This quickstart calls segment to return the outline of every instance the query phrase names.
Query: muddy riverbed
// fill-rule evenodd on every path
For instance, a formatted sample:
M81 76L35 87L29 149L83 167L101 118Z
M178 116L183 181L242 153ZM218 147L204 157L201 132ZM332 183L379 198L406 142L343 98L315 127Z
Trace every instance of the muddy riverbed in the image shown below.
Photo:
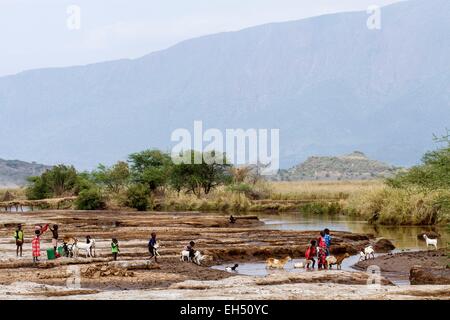
M341 298L358 297L367 280L367 273L349 269L346 263L342 271L291 272L292 262L287 266L287 270L273 273L265 277L246 276L227 272L221 267L211 268L213 266L239 263L242 271L247 263L260 263L269 257L280 258L289 255L295 259L302 259L307 242L317 236L318 230L283 230L267 229L262 221L254 216L238 217L237 223L229 224L228 217L216 215L195 213L169 213L105 211L97 212L65 211L41 211L35 212L0 214L0 298L38 298L111 299L153 299L156 291L159 298L233 298L231 292L247 286L248 295L238 296L234 298L253 298L259 290L265 292L260 298L282 298L284 289L291 299L301 299L316 294L319 299L324 286L349 286L351 294ZM41 246L42 253L41 262L36 265L31 264L31 236L35 224L59 224L61 237L70 236L83 240L86 234L97 240L97 258L61 258L47 262L45 250L51 247L51 233L43 234ZM331 253L336 254L347 252L355 254L361 248L376 241L375 235L333 230L334 243ZM196 248L207 256L201 266L179 260L179 252L191 240L196 241ZM161 245L159 263L148 263L147 241L152 231L156 232ZM24 257L16 258L14 241L12 237L16 223L23 223L25 232ZM120 251L119 260L125 263L135 263L135 268L119 267L111 262L110 243L112 237L119 239ZM383 279L383 289L377 293L367 294L364 298L372 299L381 296L397 296L399 292L389 279ZM432 286L427 296L449 299L449 286ZM428 297L421 292L417 295L410 293L403 298ZM216 287L218 283L229 289L221 291ZM204 286L201 294L197 288ZM268 281L262 288L261 281Z

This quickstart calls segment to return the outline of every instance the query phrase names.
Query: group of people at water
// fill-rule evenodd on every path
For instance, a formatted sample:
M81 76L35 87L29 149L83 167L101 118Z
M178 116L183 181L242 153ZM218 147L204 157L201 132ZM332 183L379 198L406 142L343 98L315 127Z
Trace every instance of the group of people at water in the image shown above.
M45 225L36 225L34 228L34 235L31 244L33 263L38 262L41 255L40 249L41 237L46 231L50 230L52 233L52 245L54 252L56 258L60 257L58 250L59 232L59 228L56 224L51 227L47 224ZM16 245L16 257L22 257L23 253L24 233L22 224L18 224L16 229L14 232L14 237ZM148 250L150 255L150 259L154 258L156 263L158 254L157 249L157 236L155 232L152 232L148 243ZM120 251L119 246L119 242L117 238L112 238L110 247L111 247L112 260L117 260ZM190 257L194 257L195 252L194 247L196 242L192 241L185 247L185 250L189 251ZM87 243L89 244L90 236L86 236Z
M59 233L58 229L60 228L56 224L51 227L47 224L43 226L41 225L35 225L33 238L31 242L31 246L32 252L33 262L38 262L41 254L40 251L41 236L47 231L50 230L52 234L52 239L51 241L53 249L54 249L55 257L59 257L59 254L57 250L58 246ZM18 224L16 229L14 232L14 237L16 245L16 256L21 258L23 254L24 234L22 224Z
M318 269L325 269L327 266L326 257L330 255L330 250L331 242L332 238L330 234L330 229L326 228L320 232L320 236L316 239L311 240L305 252L306 264L306 269L315 269L316 259L317 258Z
M306 269L314 269L317 260L318 269L323 269L327 267L326 257L330 255L331 237L329 228L326 228L320 232L319 238L311 240L305 252L306 264ZM51 227L47 224L43 226L37 224L34 229L34 236L31 242L33 262L38 262L41 254L40 251L40 246L41 236L49 229L52 233L52 246L56 257L60 256L58 252L59 228L56 224ZM22 257L24 240L24 232L21 224L18 224L14 233L14 237L16 244L16 255ZM150 259L154 258L157 263L157 236L155 232L152 232L148 244ZM117 260L120 251L119 246L119 241L114 237L111 242L111 252L113 260ZM189 252L190 257L193 258L195 254L195 241L191 241L184 249Z

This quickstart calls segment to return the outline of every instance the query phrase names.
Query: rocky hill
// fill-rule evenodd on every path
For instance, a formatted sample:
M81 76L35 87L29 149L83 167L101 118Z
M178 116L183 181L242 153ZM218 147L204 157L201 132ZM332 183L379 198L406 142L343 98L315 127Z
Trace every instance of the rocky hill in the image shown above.
M401 168L392 166L383 162L369 159L363 152L356 151L350 154L341 156L316 156L310 157L304 162L287 170L281 170L276 180L292 181L299 180L348 180L373 179L387 177L391 176Z
M6 160L0 159L0 187L12 187L23 186L26 182L27 177L37 175L39 175L51 167L33 162L31 163L26 162L17 160Z

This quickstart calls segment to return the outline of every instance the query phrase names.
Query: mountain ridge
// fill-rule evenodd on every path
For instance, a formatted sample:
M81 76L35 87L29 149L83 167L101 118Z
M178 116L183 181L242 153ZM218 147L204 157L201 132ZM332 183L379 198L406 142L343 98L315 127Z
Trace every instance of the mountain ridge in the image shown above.
M99 162L109 164L136 151L153 147L165 150L171 147L170 133L177 128L191 128L194 120L203 120L205 126L223 130L227 128L280 128L282 166L288 167L312 154L343 154L355 149L366 150L370 157L402 165L414 164L424 152L432 147L431 135L446 127L446 119L450 118L449 97L450 68L448 62L450 46L446 32L449 28L448 19L444 19L449 3L441 0L422 1L415 0L382 7L382 27L380 31L369 31L365 25L368 15L364 12L338 13L289 22L280 22L186 40L167 49L154 52L137 59L125 59L83 66L35 70L0 78L0 104L6 117L23 121L27 126L18 132L10 121L0 128L0 134L16 133L12 138L0 143L9 158L34 159L46 163L72 163L81 169L92 168ZM48 145L54 146L55 152L45 152Z
M6 188L11 187L18 187L23 186L27 183L27 178L31 176L36 176L41 174L48 169L52 167L46 165L35 163L37 162L28 162L17 160L5 160L0 158L0 187Z

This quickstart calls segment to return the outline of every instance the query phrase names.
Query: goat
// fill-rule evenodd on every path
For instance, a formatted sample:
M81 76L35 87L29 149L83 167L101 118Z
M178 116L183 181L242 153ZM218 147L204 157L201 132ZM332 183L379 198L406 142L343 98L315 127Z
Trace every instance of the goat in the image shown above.
M431 245L435 247L436 251L437 249L437 239L432 239L428 238L428 237L425 233L423 236L424 240L425 239L427 247Z
M374 250L372 246L367 246L369 247L364 248L364 250L361 250L360 255L360 261L364 259L365 260L370 259L370 257L371 255L373 259L375 258L374 254Z
M160 247L160 245L157 241L153 247L153 255L156 257L161 255L159 253L158 250Z
M341 265L344 259L349 257L350 255L347 253L343 254L345 255L333 256L327 256L326 259L328 265L331 270L332 266L332 265L336 265L336 267L339 271L341 269Z
M64 255L67 257L73 257L73 249L74 245L77 241L75 238L71 237L64 237L63 239L63 243Z
M190 252L187 250L183 250L181 253L180 261L184 261L193 262L200 266L201 262L201 261L205 259L205 256L201 255L201 252L199 251L195 251L194 256L192 259L190 256Z
M77 239L74 245L73 244L73 249L74 257L77 257L79 253L80 250L84 250L86 253L86 258L91 257L95 257L95 240L91 238L89 243L80 243ZM92 249L94 250L92 256Z
M186 261L191 262L190 252L187 250L183 250L182 252L181 250L181 254L180 261Z
M266 261L266 268L272 268L279 269L283 269L288 261L292 260L290 256L288 256L282 259L268 258Z

